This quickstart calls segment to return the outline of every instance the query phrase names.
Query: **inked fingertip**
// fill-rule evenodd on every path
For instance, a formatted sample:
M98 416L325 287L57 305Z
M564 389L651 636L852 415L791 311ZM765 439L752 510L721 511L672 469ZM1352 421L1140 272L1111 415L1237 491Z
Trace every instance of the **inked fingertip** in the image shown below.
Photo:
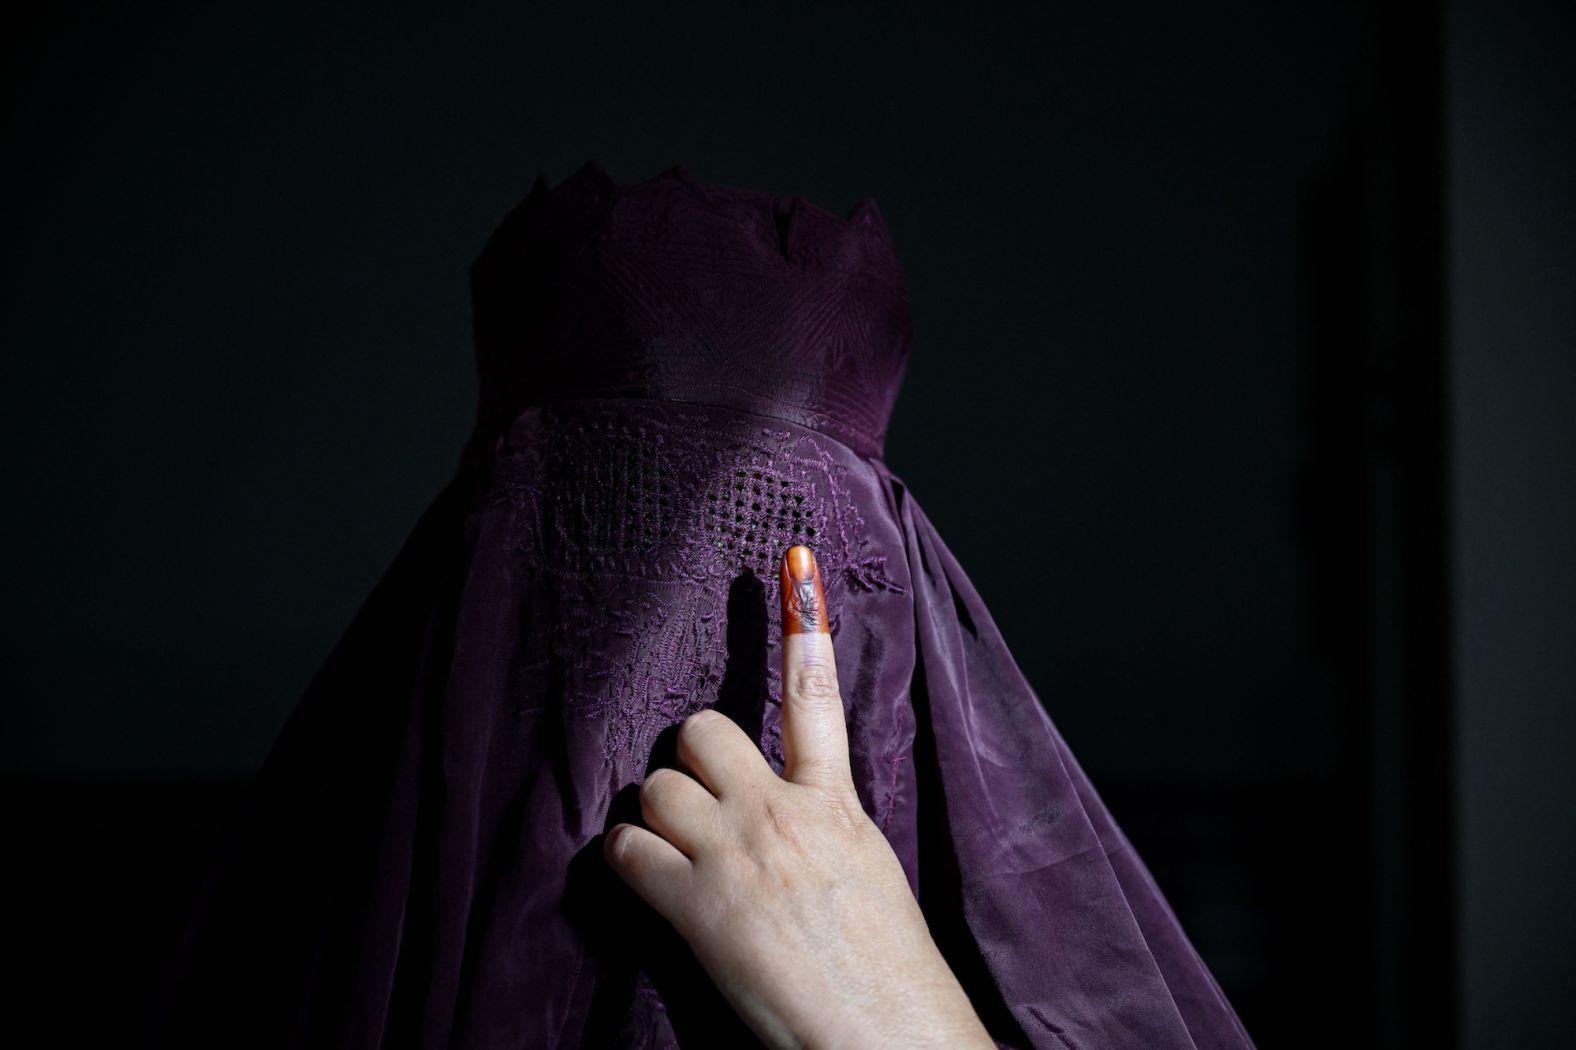
M814 554L807 545L794 545L784 553L781 572L782 628L784 634L829 633L824 588Z
M812 550L806 545L799 544L790 547L784 552L783 563L789 578L795 582L805 582L813 579L817 571L816 559Z

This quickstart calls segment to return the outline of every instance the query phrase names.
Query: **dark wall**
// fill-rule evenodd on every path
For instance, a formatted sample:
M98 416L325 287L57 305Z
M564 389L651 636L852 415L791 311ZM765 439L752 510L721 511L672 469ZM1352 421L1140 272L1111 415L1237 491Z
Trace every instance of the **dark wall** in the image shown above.
M1427 143L1397 142L1372 117L1396 100L1386 75L1398 46L1429 53L1365 5L753 9L744 4L613 10L544 4L485 13L279 3L255 12L218 4L169 5L162 15L101 3L20 26L7 44L0 460L14 498L0 528L10 555L0 667L12 730L0 741L44 873L76 898L77 928L132 1002L229 792L260 760L291 704L456 462L475 398L465 270L493 226L540 172L560 180L588 157L628 182L682 161L698 179L798 193L838 213L874 195L910 278L914 355L889 442L888 463L910 483L994 611L1029 678L1181 913L1186 926L1263 1046L1324 1045L1330 1031L1307 1021L1334 1012L1346 1045L1407 1045L1403 907L1386 895L1385 848L1428 865L1443 839L1386 848L1385 821L1406 816L1397 743L1382 735L1387 669L1413 660L1394 637L1402 615L1376 597L1401 544L1369 479L1384 453L1372 406L1437 408L1436 390L1407 384L1373 395L1377 333L1395 313L1441 307L1397 285L1375 245L1435 216ZM1418 82L1425 117L1436 118L1431 81ZM1423 340L1420 361L1442 365L1440 345ZM1548 667L1549 686L1569 688L1569 668ZM1448 688L1424 716L1448 715Z
M1576 189L1576 84L1569 50L1576 39L1576 8L1566 5L1455 0L1449 8L1449 155L1453 401L1458 469L1454 497L1459 678L1461 927L1464 1032L1471 1047L1568 1046L1576 1032L1576 899L1570 888L1576 865L1576 766L1571 757L1576 735Z

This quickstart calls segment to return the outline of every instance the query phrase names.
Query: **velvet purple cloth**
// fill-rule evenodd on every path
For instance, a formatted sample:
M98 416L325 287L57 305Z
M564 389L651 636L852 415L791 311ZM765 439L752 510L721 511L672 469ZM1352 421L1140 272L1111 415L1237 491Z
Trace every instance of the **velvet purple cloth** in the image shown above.
M780 771L775 560L793 542L811 545L822 567L860 797L899 855L942 951L1001 1046L1090 1050L1251 1047L1235 1013L1024 679L975 589L881 449L909 352L908 302L891 239L873 200L841 219L797 197L695 182L682 167L623 186L592 161L553 189L542 178L491 239L473 269L481 398L477 425L458 467L301 699L202 890L154 1009L152 1045L369 1048L728 1047L755 1045L675 934L605 868L601 835L614 821L638 819L637 787L650 768L671 763L674 726L689 712L715 705L742 724Z

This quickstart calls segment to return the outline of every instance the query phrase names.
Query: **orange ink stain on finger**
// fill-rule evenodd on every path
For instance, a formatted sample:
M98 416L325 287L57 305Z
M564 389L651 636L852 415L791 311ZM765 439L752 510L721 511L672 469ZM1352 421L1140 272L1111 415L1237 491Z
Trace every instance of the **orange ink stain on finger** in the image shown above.
M831 633L826 615L824 587L815 558L809 547L797 544L784 554L780 575L780 588L782 596L782 621L784 633Z

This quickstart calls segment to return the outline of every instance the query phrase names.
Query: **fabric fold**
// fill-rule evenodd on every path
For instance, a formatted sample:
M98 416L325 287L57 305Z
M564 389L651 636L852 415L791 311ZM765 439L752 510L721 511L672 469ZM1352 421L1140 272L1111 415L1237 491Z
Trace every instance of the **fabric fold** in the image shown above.
M919 670L913 700L934 756L935 792L943 801L967 933L990 975L993 989L970 988L971 993L1001 998L1026 1046L1041 1047L1248 1047L1252 1045L1150 876L1127 842L1016 664L979 593L904 482L887 472L901 523L912 583ZM920 874L922 904L929 871Z

